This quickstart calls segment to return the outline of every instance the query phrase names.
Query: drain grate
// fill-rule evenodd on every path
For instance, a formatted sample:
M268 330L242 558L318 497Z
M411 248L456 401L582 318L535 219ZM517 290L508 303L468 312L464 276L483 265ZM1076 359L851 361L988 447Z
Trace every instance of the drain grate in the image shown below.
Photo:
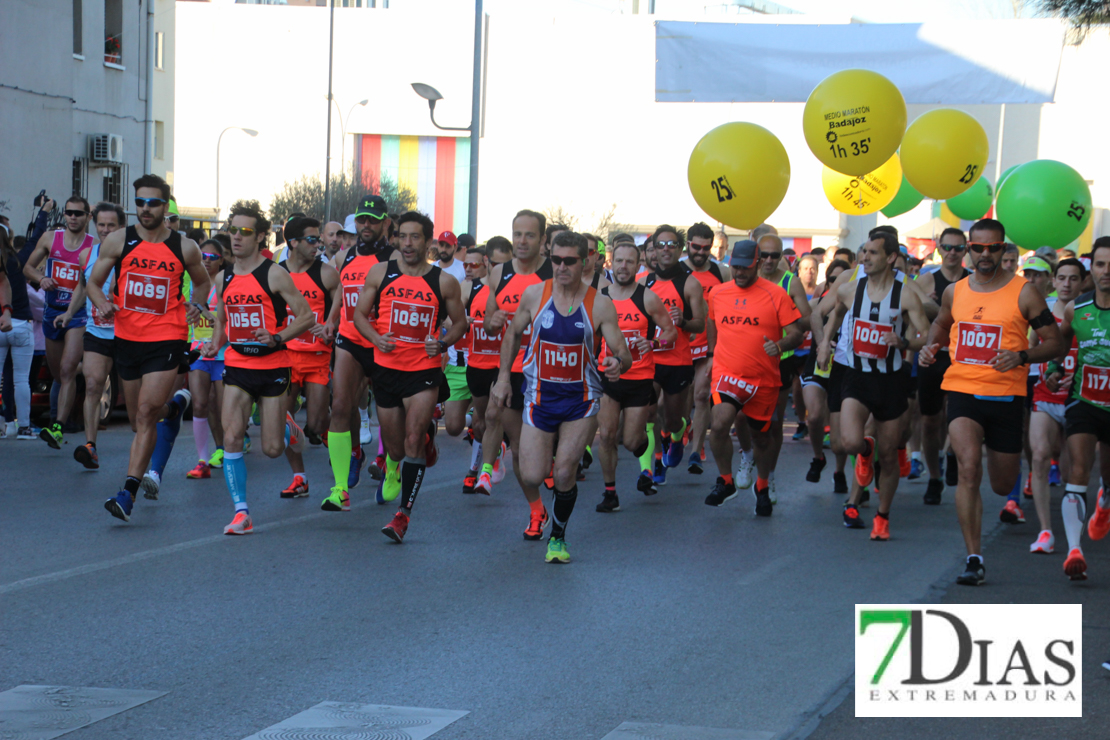
M50 740L165 695L168 692L81 687L22 685L0 693L0 738L7 740Z
M324 702L244 739L246 740L424 740L467 714L467 711L357 704L338 702Z
M771 740L775 733L768 732L660 724L652 723L624 722L601 740Z

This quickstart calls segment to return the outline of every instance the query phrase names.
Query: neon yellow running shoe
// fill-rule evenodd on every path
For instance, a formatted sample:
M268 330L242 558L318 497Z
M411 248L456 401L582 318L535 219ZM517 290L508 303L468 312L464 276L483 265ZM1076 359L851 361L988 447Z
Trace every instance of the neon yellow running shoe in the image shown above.
M223 448L218 448L211 456L208 461L208 465L212 468L217 468L215 469L223 468L224 452Z
M546 563L560 563L565 564L570 562L570 558L565 541L563 538L550 537L545 558Z
M350 511L350 504L348 492L342 488L337 486L332 488L329 496L322 501L321 509L325 511L341 512L342 511Z
M395 476L387 474L382 489L382 497L386 502L396 500L401 493L401 486L400 465L398 465Z

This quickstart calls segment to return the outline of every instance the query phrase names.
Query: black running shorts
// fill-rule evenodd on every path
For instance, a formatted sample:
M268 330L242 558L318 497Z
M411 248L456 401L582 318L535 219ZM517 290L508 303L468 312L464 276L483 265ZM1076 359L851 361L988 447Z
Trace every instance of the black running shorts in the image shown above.
M184 340L174 340L154 342L138 342L115 337L115 362L120 379L126 381L138 380L148 374L173 370L178 372L183 364L188 368L188 342Z
M653 380L649 379L625 380L621 379L614 383L606 379L602 379L602 389L605 395L617 402L621 409L649 406L656 402L656 397Z
M841 400L850 398L862 403L871 413L877 421L884 422L898 419L908 408L905 386L906 382L905 375L901 372L888 373L866 372L846 367L842 383Z
M1078 434L1090 434L1095 436L1100 443L1110 444L1110 411L1095 406L1089 403L1074 398L1069 400L1065 410L1065 432L1067 436Z
M335 347L344 350L353 356L360 365L366 378L372 378L377 367L374 358L374 347L365 347L356 343L343 335L338 335L335 341ZM377 390L375 387L375 395Z
M949 426L955 419L967 417L983 428L985 445L988 449L1002 453L1021 453L1023 449L1023 423L1025 398L1018 396L1010 400L1001 401L980 399L973 395L954 391L948 391L947 413Z
M375 401L380 408L398 408L403 406L403 400L425 391L435 390L437 394L437 403L444 403L450 397L450 389L443 371L438 367L424 370L408 371L378 366L373 379Z
M267 369L245 368L228 366L225 361L223 381L225 386L234 386L241 389L255 399L281 396L289 391L291 371L289 367Z

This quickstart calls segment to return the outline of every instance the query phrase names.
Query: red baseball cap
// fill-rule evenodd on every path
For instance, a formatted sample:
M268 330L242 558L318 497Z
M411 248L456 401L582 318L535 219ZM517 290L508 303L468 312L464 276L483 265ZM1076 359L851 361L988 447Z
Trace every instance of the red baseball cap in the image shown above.
M439 235L437 241L442 242L449 243L451 246L456 247L458 242L456 235L449 231L445 231Z

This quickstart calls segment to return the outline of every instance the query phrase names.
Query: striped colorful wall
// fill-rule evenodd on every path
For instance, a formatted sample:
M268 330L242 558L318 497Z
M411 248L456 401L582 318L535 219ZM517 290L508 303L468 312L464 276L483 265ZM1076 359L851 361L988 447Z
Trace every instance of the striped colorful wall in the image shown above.
M356 149L360 154L359 167L362 174L386 175L402 186L410 187L417 195L417 209L431 216L437 234L443 231L451 231L457 234L468 231L470 140L464 137L436 137L357 134Z

